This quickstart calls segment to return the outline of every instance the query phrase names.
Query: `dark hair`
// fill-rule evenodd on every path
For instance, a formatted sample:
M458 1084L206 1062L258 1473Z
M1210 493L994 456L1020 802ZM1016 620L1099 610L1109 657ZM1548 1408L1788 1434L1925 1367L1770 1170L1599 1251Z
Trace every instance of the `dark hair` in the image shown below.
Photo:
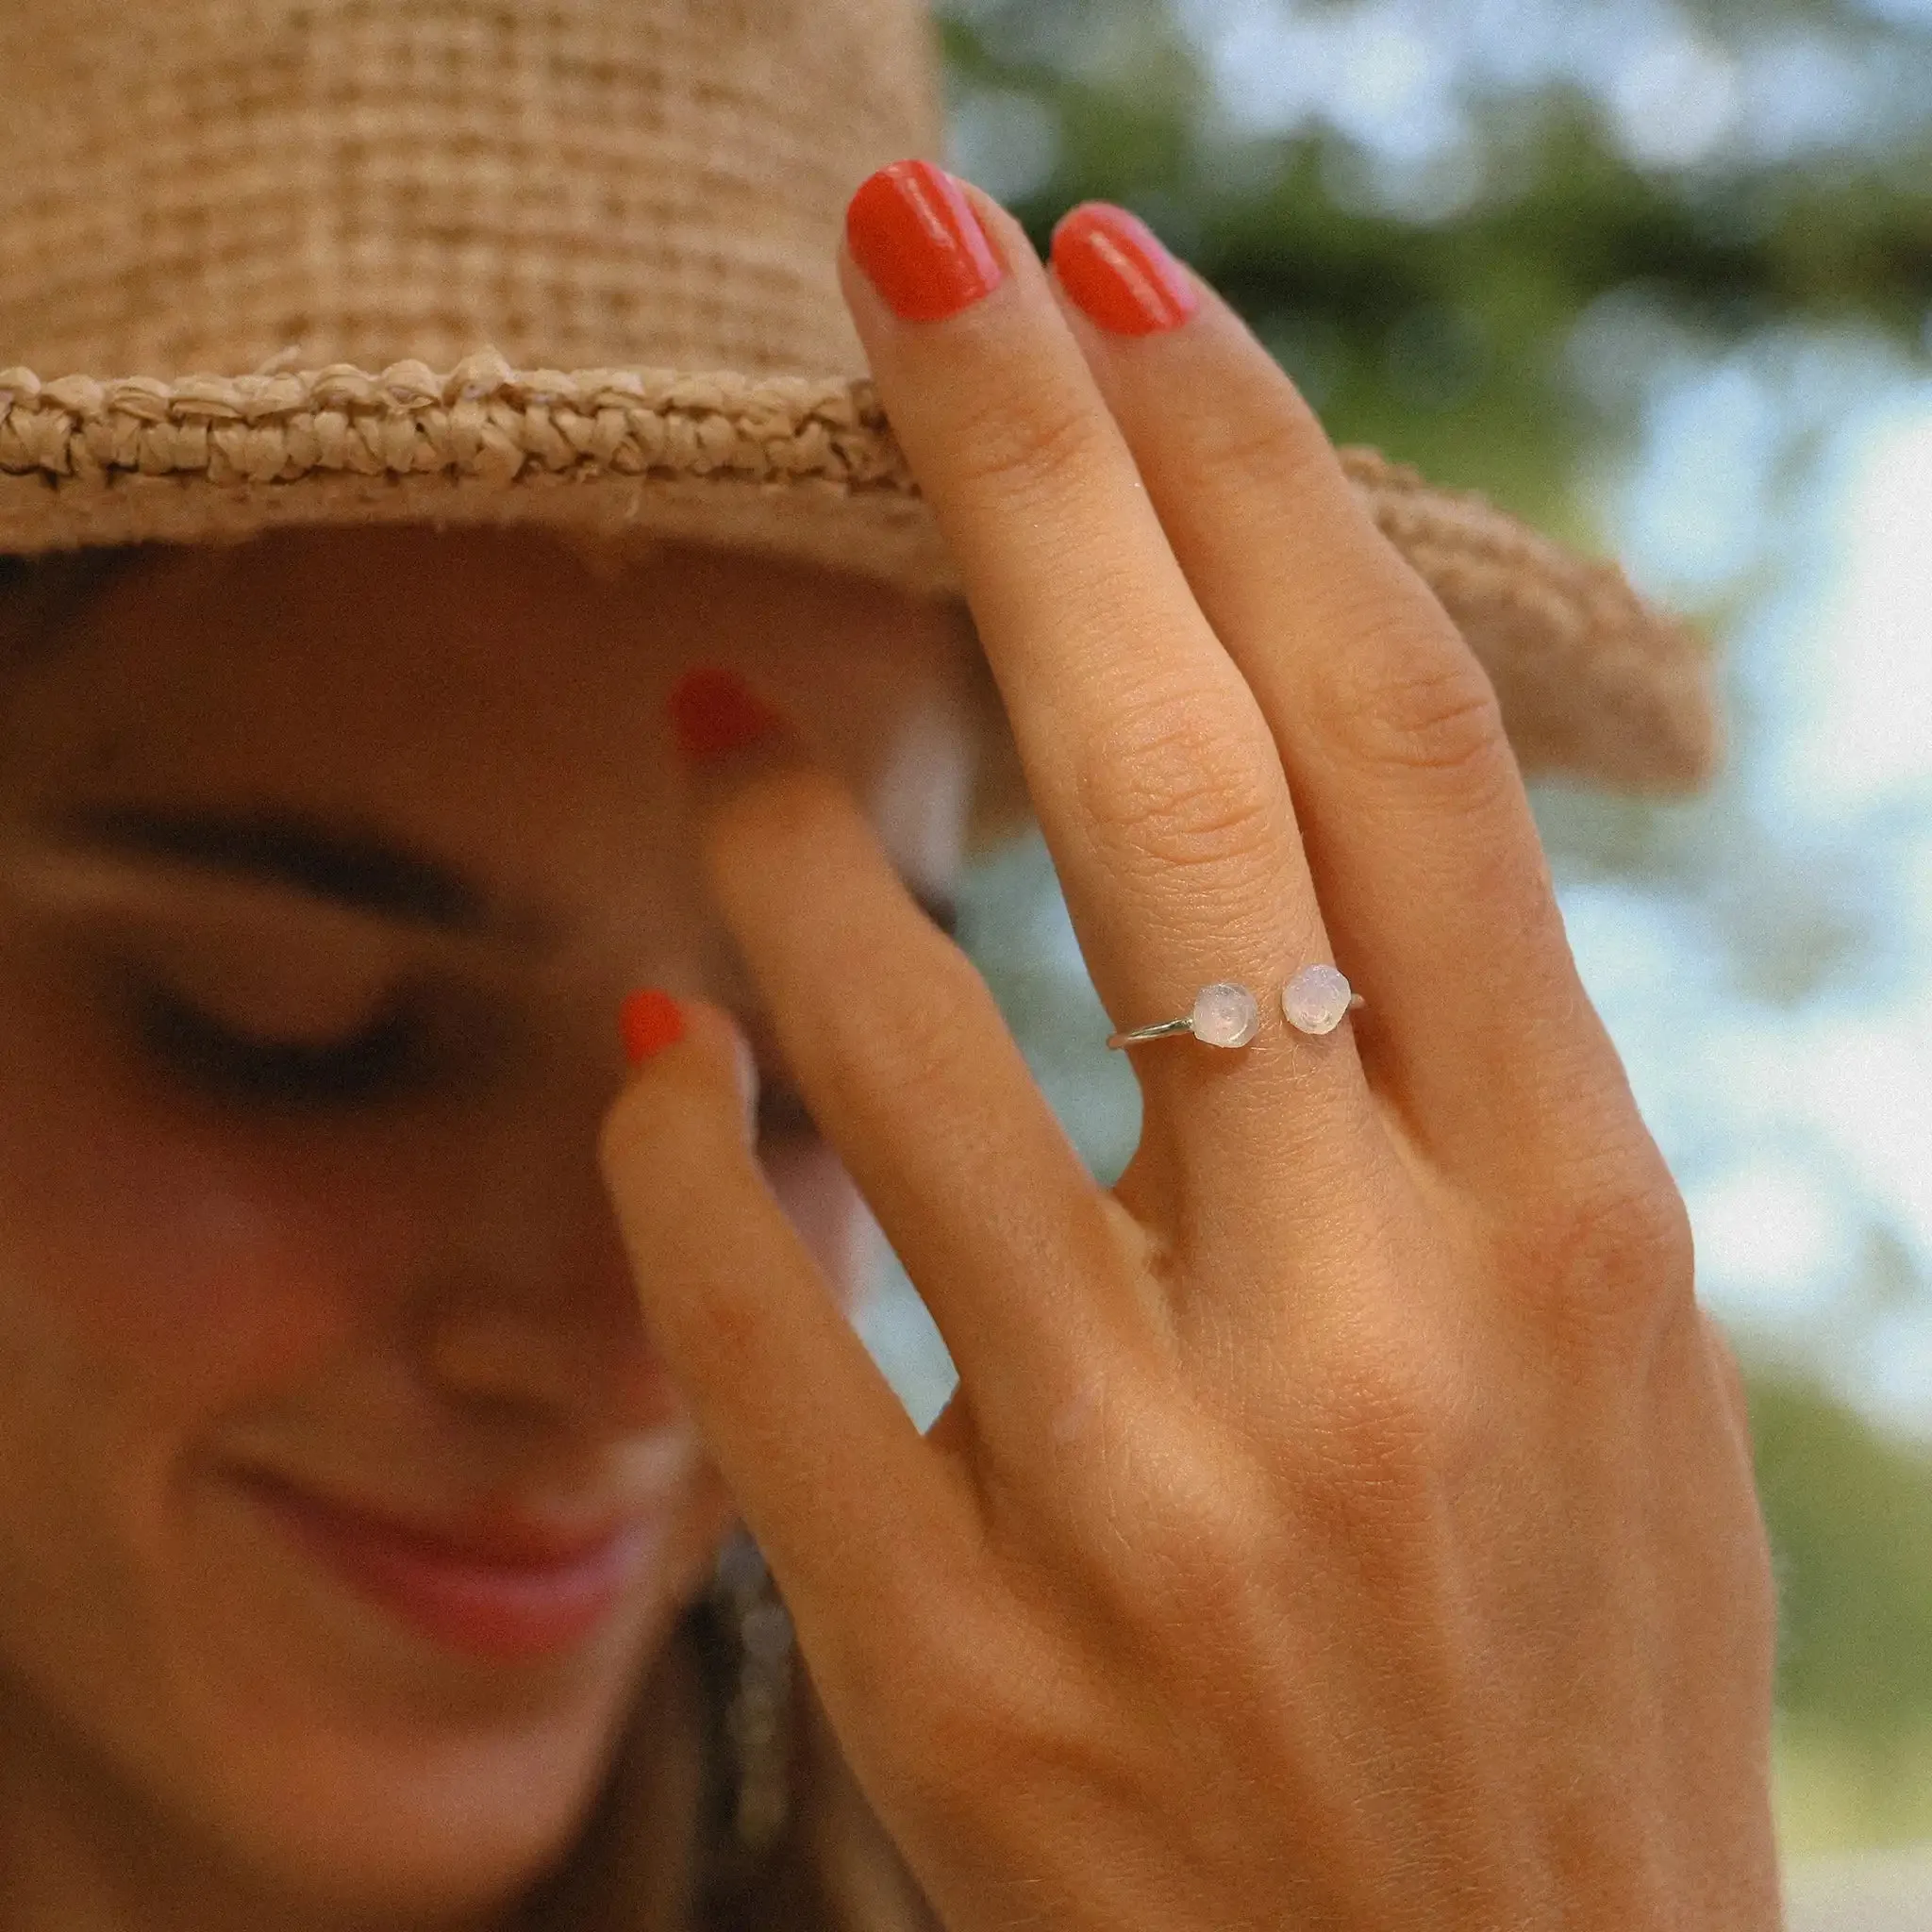
M42 553L32 557L0 556L0 671L8 670L58 645L75 618L122 575L146 555L150 545L125 545Z

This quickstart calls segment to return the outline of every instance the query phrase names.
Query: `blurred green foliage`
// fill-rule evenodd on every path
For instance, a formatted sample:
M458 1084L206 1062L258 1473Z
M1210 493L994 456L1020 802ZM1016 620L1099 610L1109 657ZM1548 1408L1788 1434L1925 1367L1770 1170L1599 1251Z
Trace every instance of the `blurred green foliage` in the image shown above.
M1619 149L1599 100L1576 81L1498 97L1472 80L1465 103L1477 139L1479 185L1448 214L1416 213L1377 195L1372 158L1327 128L1272 137L1220 128L1197 42L1167 0L979 0L946 16L946 46L956 108L991 106L994 135L1012 129L1047 162L1010 204L1042 248L1064 209L1087 197L1119 201L1142 214L1237 306L1308 392L1338 441L1373 441L1450 484L1480 489L1547 525L1575 526L1571 487L1585 442L1609 431L1571 353L1577 322L1602 301L1646 304L1710 340L1735 339L1779 323L1858 323L1919 344L1932 316L1932 92L1923 117L1784 159L1710 158L1682 170L1644 166ZM1907 33L1841 0L1711 0L1700 9L1718 43L1759 41L1783 23L1801 22L1818 56L1906 60L1932 86L1932 34Z
M1279 132L1229 120L1210 58L1224 27L1291 18L1457 31L1396 0L952 0L943 13L957 163L1008 200L1043 250L1058 215L1083 198L1107 198L1135 208L1231 299L1300 383L1339 441L1367 441L1588 545L1601 542L1585 477L1636 438L1646 359L1688 341L1708 358L1740 344L1841 331L1932 358L1932 5L1899 0L1473 0L1456 16L1499 27L1567 7L1608 24L1604 71L1507 85L1474 57L1452 93L1469 140L1458 154L1400 171L1318 112ZM1753 1379L1753 1432L1780 1582L1781 1806L1789 1845L1932 1836L1932 1451L1884 1439L1818 1387L1768 1372ZM1817 984L1850 942L1800 865L1722 801L1702 818L1558 794L1538 805L1560 869L1722 879L1755 924L1739 954L1762 969L1766 930L1817 937L1806 958L1787 961L1790 998ZM1674 160L1633 105L1623 16L1682 62L1686 45L1718 80L1757 55L1785 59L1799 103L1843 96L1782 149L1739 119L1730 141L1688 142ZM1076 1075L1055 1056L1098 1020L1038 966L1034 938L982 953L1056 1104ZM1089 1127L1103 1171L1131 1147L1132 1106L1124 1082L1105 1093L1112 1124ZM995 936L1025 891L993 873L985 929ZM1696 113L1681 86L1660 110ZM1463 172L1452 193L1428 170Z
M1779 1595L1778 1705L1782 1722L1785 1839L1790 1848L1824 1848L1843 1840L1883 1843L1932 1840L1932 1451L1879 1437L1845 1407L1789 1374L1753 1376L1750 1402L1758 1481L1773 1543Z
M1851 1414L1794 1378L1757 1376L1750 1395L1760 1493L1775 1533L1781 1603L1780 1705L1796 1717L1836 1717L1872 1737L1903 1741L1932 1724L1932 1453L1876 1437Z

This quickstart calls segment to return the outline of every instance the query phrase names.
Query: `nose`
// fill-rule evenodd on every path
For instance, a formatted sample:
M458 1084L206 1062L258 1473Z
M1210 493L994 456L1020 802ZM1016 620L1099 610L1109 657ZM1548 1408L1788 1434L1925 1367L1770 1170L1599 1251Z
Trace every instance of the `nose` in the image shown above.
M490 1137L487 1154L474 1141L462 1179L434 1209L445 1235L435 1243L439 1257L424 1274L416 1350L424 1375L444 1398L474 1411L512 1412L589 1433L618 1434L658 1425L676 1406L669 1385L650 1347L629 1264L595 1158L595 1118L573 1111L570 1123L554 1114Z
M591 1434L620 1434L658 1426L674 1406L664 1375L649 1346L625 1261L613 1231L610 1245L586 1243L574 1251L559 1245L548 1262L533 1262L513 1280L500 1257L490 1269L447 1278L425 1313L419 1355L424 1374L441 1395L466 1409L518 1413Z
M564 1338L519 1314L482 1307L448 1311L434 1325L424 1348L425 1368L440 1390L468 1407L562 1411L585 1406L588 1394L579 1352Z

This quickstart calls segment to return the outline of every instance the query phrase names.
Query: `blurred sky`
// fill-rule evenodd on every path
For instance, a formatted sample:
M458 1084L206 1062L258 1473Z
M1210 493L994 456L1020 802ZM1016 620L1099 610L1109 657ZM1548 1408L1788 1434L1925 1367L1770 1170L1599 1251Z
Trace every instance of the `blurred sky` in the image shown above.
M1334 131L1369 164L1366 186L1375 205L1426 218L1451 219L1477 199L1495 154L1479 139L1478 113L1564 82L1593 98L1617 143L1635 164L1662 171L1811 160L1886 146L1932 117L1932 0L1360 0L1298 5L1291 0L1170 0L1172 15L1205 61L1215 93L1209 124L1230 138ZM1133 8L1118 8L1111 23L1089 9L1025 8L1009 0L941 0L943 11L995 24L991 35L1010 54L1039 56L1065 72L1098 74L1131 63L1139 52ZM1052 171L1052 120L1026 95L974 93L956 105L954 164L1003 198L1023 198Z
M1278 134L1324 123L1395 163L1407 163L1449 182L1479 176L1481 146L1468 114L1471 105L1569 81L1599 100L1625 154L1640 164L1674 169L1722 158L1772 162L1869 142L1890 124L1917 121L1926 108L1917 72L1882 41L1859 48L1799 17L1780 21L1774 6L1749 36L1722 35L1670 0L1469 0L1449 8L1433 0L1374 0L1343 8L1294 8L1267 0L1177 0L1178 14L1209 56L1223 112L1235 126ZM1867 12L1932 20L1928 0L1884 0Z
M1733 775L1719 802L1757 834L1760 880L1774 864L1815 883L1843 940L1836 960L1803 998L1755 996L1711 941L1722 875L1690 892L1630 882L1571 882L1562 896L1583 974L1623 1048L1640 1099L1690 1200L1705 1299L1748 1343L1819 1369L1877 1420L1932 1436L1932 383L1864 342L1808 344L1817 388L1797 382L1787 357L1760 352L1660 379L1647 416L1645 445L1607 521L1634 576L1662 596L1693 595L1716 575L1758 585L1727 641L1738 723ZM1840 406L1789 489L1755 507L1736 479L1766 473L1774 445L1832 389ZM1806 892L1766 891L1773 909L1805 906Z
M1680 608L1717 611L1734 716L1732 767L1715 795L1663 814L1678 860L1658 870L1558 869L1561 898L1583 974L1624 1052L1637 1095L1688 1196L1698 1239L1702 1294L1751 1355L1794 1359L1888 1425L1932 1438L1932 382L1925 355L1854 328L1774 326L1720 349L1632 299L1611 298L1583 317L1572 346L1576 374L1607 422L1634 426L1584 479L1605 538L1643 589ZM1299 8L1283 0L1175 0L1175 12L1215 79L1214 122L1228 140L1327 127L1358 156L1374 199L1421 220L1450 219L1482 192L1489 158L1472 113L1559 78L1585 89L1631 161L1662 174L1882 147L1932 117L1932 0L1850 0L1834 14L1764 2L1761 13L1649 0L1392 0ZM1037 845L998 861L984 887L998 918L989 972L1026 980L1035 1069L1098 1170L1116 1168L1131 1145L1134 1104ZM954 163L999 194L1021 195L1051 170L1053 129L1010 98L969 101L956 125ZM868 1330L922 1419L936 1411L948 1377L936 1340L898 1278ZM1541 791L1546 819L1602 809L1594 801ZM1068 58L1105 60L1102 43Z

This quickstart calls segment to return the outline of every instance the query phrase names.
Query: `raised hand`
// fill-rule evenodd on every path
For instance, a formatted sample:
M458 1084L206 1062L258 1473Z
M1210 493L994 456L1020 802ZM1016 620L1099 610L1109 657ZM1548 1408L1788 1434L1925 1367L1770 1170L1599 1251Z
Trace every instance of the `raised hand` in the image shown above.
M750 1144L732 1023L693 1004L609 1113L601 1151L650 1324L785 1595L819 1696L863 1788L952 1932L1068 1928L1774 1927L1779 1901L1767 1782L1774 1605L1736 1364L1696 1303L1686 1213L1574 969L1523 787L1484 674L1445 613L1363 514L1315 418L1235 315L1119 210L1076 210L1044 271L1015 221L979 192L917 162L876 175L856 198L841 274L890 416L959 564L1094 983L1123 1030L1176 1018L1216 981L1255 991L1260 1029L1238 1050L1176 1037L1131 1046L1144 1098L1143 1141L1117 1187L1097 1187L1062 1134L978 975L898 884L856 802L780 727L707 774L708 876L808 1103L928 1304L961 1373L956 1399L923 1439L868 1357L762 1179ZM1321 962L1337 963L1367 1004L1324 1036L1289 1026L1279 991Z

